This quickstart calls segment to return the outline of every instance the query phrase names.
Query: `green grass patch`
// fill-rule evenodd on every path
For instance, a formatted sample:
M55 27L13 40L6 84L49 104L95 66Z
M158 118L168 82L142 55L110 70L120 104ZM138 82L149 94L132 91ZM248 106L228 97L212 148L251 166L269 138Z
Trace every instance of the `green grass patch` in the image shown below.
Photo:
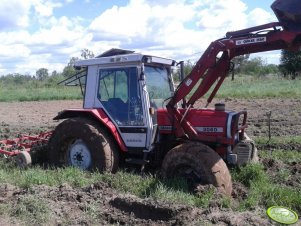
M18 186L22 188L30 188L35 185L39 185L44 184L51 186L57 186L67 183L74 187L82 187L87 186L100 180L101 178L101 174L97 173L84 172L76 168L69 167L65 168L51 169L43 169L37 166L29 168L26 170L21 170L17 168L12 164L8 163L0 162L0 183L9 183Z
M186 183L182 180L175 179L163 181L153 175L146 175L142 176L134 173L129 173L120 171L113 175L109 174L102 174L102 181L107 183L115 189L121 192L126 193L130 193L135 195L141 198L152 198L158 200L169 201L169 202L185 204L193 206L202 207L208 207L209 203L213 197L214 190L209 190L201 196L197 196L193 194L189 191Z
M49 221L50 217L50 212L49 205L45 200L39 199L31 195L29 196L23 197L19 199L17 205L9 210L11 211L10 215L15 217L26 223L28 225L40 225Z
M185 181L176 179L163 181L155 175L150 174L142 175L131 172L120 171L115 174L103 173L105 174L86 172L72 167L53 169L44 169L38 166L31 167L25 170L20 170L10 163L0 161L0 183L8 183L23 188L31 188L36 185L44 184L50 186L59 186L66 183L75 188L85 187L98 182L105 182L112 188L121 193L127 193L135 195L141 198L152 198L152 199L206 208L213 202L224 208L237 208L240 210L249 210L258 207L267 208L272 205L281 205L289 207L301 214L301 192L300 187L287 186L274 180L271 177L261 164L250 164L246 166L232 169L231 172L233 181L241 182L249 191L245 200L241 200L238 207L232 203L231 199L225 197L217 198L213 188L201 194L195 194L190 191ZM270 158L284 162L301 162L301 153L294 151L285 151L277 150L272 152L266 151L260 151L261 158ZM30 216L31 212L27 210L36 205L40 205L42 209L38 210L41 216L34 219L39 219L43 222L43 214L47 215L47 211L42 204L38 204L30 200L23 200L19 209L13 213L21 219L23 215ZM289 169L283 168L276 174L282 182L290 175ZM90 214L92 219L97 215L92 206L90 209L88 206L86 211ZM0 210L6 206L0 204Z
M289 80L281 78L277 76L272 76L260 77L256 76L238 75L233 82L230 77L226 79L217 94L217 98L225 98L229 97L236 98L301 98L301 79ZM62 85L55 85L36 81L34 82L23 84L7 85L0 83L0 102L23 101L57 100L74 99L81 99L82 97L81 92L79 87L66 87Z
M17 224L15 219L11 222L13 222L18 225L19 225L20 222L22 226L23 224L28 225L43 225L49 221L51 217L51 211L49 207L49 203L46 200L42 199L38 199L34 196L30 195L26 196L22 196L18 199L16 203L10 203L12 202L5 203L1 203L0 206L0 214L3 219L4 216L4 219L8 218L13 217L19 220Z
M13 164L2 162L0 164L0 183L8 183L23 188L31 188L36 185L44 184L50 186L59 186L66 183L76 188L88 186L91 184L101 181L108 183L110 187L122 193L129 193L137 196L141 198L153 198L155 199L201 207L207 207L213 197L213 190L210 189L201 196L197 196L188 191L186 183L180 180L174 180L162 181L154 175L146 175L142 176L137 174L120 171L113 175L108 173L101 174L97 172L92 173L83 171L79 169L70 167L54 169L43 169L38 166L32 167L25 170L20 170L13 165Z
M301 165L301 152L292 150L290 151L280 150L266 151L264 150L259 152L259 156L262 158L269 158L273 159L277 161L280 161L284 163L299 162Z
M280 136L276 137L272 137L270 141L267 137L256 137L255 140L256 144L260 145L264 145L268 143L271 144L292 144L296 143L297 144L301 144L301 136Z
M32 101L53 100L82 99L82 95L79 87L66 87L62 86L52 87L38 87L40 88L29 87L25 88L21 86L18 86L14 87L2 87L0 90L0 102L24 101Z
M268 180L267 174L266 174L262 165L260 164L250 164L244 167L234 169L231 173L232 173L232 179L233 177L234 181L238 181L245 185L246 187L250 188L251 184L254 183L261 183L263 184L267 182Z
M239 203L239 210L253 209L258 206L262 206L265 208L275 205L285 206L297 211L299 213L301 213L301 193L300 189L277 184L272 182L272 180L264 170L263 166L259 164L251 164L244 167L237 169L233 170L232 175L233 180L240 182L249 188L249 193L246 199ZM285 174L286 172L282 172Z
M267 77L245 76L237 76L233 82L230 78L226 79L221 88L218 92L217 97L220 98L225 98L229 97L238 98L301 98L301 90L300 88L301 84L301 79L291 80L280 78L276 76Z

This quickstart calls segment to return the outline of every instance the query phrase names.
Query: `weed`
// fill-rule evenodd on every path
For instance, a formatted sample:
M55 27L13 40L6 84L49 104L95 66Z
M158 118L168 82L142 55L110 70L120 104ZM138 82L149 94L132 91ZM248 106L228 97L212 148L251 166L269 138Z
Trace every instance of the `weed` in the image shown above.
M277 161L281 161L284 163L299 162L300 164L301 160L301 152L297 151L292 151L294 150L289 151L281 150L274 150L272 151L260 151L259 154L261 158L271 158Z
M241 168L233 170L233 179L242 183L251 189L246 199L240 203L239 209L243 210L248 209L253 209L257 206L263 206L266 208L273 205L277 205L286 206L300 212L301 210L301 193L300 189L285 186L281 186L272 182L272 178L270 178L261 165L257 164L251 164ZM283 176L288 174L287 170L282 171Z
M20 219L20 220L24 221L29 225L39 225L42 223L48 222L50 218L50 210L48 204L48 203L41 199L37 199L36 197L30 195L30 196L23 197L19 199L17 205L13 208L11 210L11 216L13 216Z
M238 181L245 185L246 187L250 187L252 185L250 184L259 183L266 183L268 180L267 174L264 171L264 169L262 165L258 164L249 164L244 167L234 169L232 173L232 178L236 181Z
M99 208L100 204L95 201L93 201L88 204L86 204L83 208L84 216L86 216L86 220L96 225L97 220L98 220L103 217L101 214L101 209Z
M280 136L276 137L272 137L270 141L267 137L256 137L255 142L259 145L264 145L268 143L271 144L301 144L301 136L283 136L279 137Z

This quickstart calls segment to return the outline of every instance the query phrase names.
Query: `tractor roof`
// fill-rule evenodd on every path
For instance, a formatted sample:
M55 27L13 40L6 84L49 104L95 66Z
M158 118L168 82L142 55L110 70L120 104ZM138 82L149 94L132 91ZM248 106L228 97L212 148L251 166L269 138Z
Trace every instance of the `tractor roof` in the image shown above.
M111 49L94 58L83 60L76 61L74 66L77 67L85 67L95 65L101 65L126 64L143 62L147 63L151 63L168 65L172 65L176 62L174 60L158 57L146 55L144 55L140 53L135 53L134 51L119 49Z

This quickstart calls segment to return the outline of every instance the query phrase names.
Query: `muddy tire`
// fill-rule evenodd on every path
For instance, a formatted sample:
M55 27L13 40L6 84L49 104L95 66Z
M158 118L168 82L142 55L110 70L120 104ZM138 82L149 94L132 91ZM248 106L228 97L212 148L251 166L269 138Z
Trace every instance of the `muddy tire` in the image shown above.
M221 192L231 197L232 187L232 182L230 173L227 166L221 157L214 151L209 147L205 145L195 142L190 142L188 143L180 144L169 151L166 155L163 161L162 166L162 177L167 178L181 177L187 180L187 182L195 187L199 185L211 184L218 188Z
M84 170L97 170L101 172L105 171L110 172L116 172L118 165L118 148L106 130L93 121L85 118L72 118L64 121L57 126L48 143L48 159L50 163L55 166L71 166L78 167Z

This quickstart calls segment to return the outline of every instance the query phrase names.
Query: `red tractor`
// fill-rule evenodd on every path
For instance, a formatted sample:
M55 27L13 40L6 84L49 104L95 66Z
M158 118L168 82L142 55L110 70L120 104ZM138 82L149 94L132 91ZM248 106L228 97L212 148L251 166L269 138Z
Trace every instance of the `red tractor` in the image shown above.
M253 141L249 139L244 131L247 127L247 111L237 112L226 110L224 104L219 103L215 104L215 108L207 108L233 66L231 59L238 55L281 49L298 50L301 44L301 3L297 0L278 0L273 3L272 8L280 21L233 32L228 32L225 37L212 42L190 73L184 79L183 64L170 59L140 54L125 50L113 49L104 53L96 58L78 61L74 66L80 71L77 75L64 81L65 84L71 84L77 81L81 86L84 96L83 109L71 109L60 112L54 119L59 120L66 119L55 128L51 135L48 144L48 157L50 162L58 166L67 165L78 167L82 169L115 172L121 161L142 165L161 166L162 177L183 177L194 184L212 184L229 196L232 190L232 181L227 165L241 165L257 159L257 150ZM182 81L175 89L172 74L172 69L180 64ZM206 106L201 108L194 107L195 103L210 91Z

